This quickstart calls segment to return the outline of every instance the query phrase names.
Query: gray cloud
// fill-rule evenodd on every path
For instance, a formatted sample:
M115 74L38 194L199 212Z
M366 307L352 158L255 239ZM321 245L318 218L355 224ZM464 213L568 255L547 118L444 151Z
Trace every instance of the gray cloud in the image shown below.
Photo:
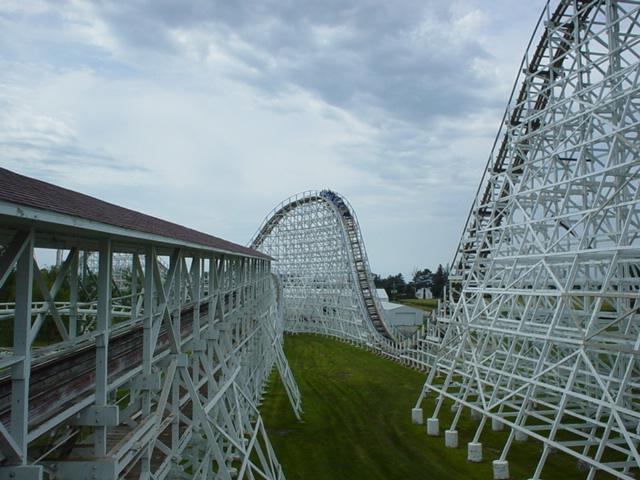
M454 3L435 1L363 2L359 1L325 2L225 2L198 1L181 3L145 0L118 3L104 2L95 7L97 16L107 23L112 33L121 43L131 47L174 54L195 43L203 56L212 49L221 50L245 66L247 70L228 72L232 76L274 94L293 86L312 92L330 105L360 111L377 107L395 119L427 125L432 117L439 115L462 115L487 102L483 92L488 86L488 79L475 76L470 68L475 59L488 59L490 55L479 41L462 31L452 10ZM176 39L177 31L186 37L186 46Z
M18 164L27 162L31 170L36 171L52 165L65 165L70 168L78 169L87 168L102 168L117 171L125 170L129 172L145 172L149 170L142 167L125 163L107 154L86 149L76 144L70 144L56 145L38 138L18 140L6 140L0 137L0 154L6 162Z
M76 133L62 118L55 118L35 112L23 106L28 100L24 91L20 91L20 87L5 85L0 96L0 159L5 167L22 171L28 174L44 175L51 181L65 180L71 172L92 172L97 175L108 171L113 177L147 173L148 169L119 159L100 149L85 146Z
M510 84L541 3L510 0L421 0L232 1L190 0L71 1L61 4L35 1L6 0L0 7L0 164L15 169L244 243L271 207L288 195L309 188L332 187L346 195L357 210L375 271L389 273L445 263L452 255L499 122Z

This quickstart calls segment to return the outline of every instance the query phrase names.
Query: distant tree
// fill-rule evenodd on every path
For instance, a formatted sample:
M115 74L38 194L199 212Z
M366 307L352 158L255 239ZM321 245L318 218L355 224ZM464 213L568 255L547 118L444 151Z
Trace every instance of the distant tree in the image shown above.
M390 275L383 279L378 275L374 275L374 281L375 287L384 289L391 300L394 300L400 298L415 298L415 289L411 286L407 285L402 274L398 273L397 275Z
M390 291L388 291L390 299L394 300L398 298L404 298L406 295L406 283L401 273L399 273L396 275L387 277L390 284Z
M433 274L430 269L426 268L423 270L415 270L413 276L413 281L415 288L431 288L433 281Z
M411 282L406 285L404 293L405 295L404 299L405 298L416 298L416 289L415 284Z
M443 299L445 287L448 281L448 274L442 266L443 265L439 264L437 269L432 278L432 283L431 290L434 298Z

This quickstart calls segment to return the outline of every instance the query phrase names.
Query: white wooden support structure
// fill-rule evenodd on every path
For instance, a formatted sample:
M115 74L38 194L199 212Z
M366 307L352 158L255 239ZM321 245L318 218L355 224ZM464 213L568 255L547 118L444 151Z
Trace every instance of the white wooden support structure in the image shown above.
M247 478L285 479L257 409L273 366L281 372L296 415L301 411L300 395L282 350L281 286L271 274L269 257L254 250L117 207L3 170L0 181L0 289L16 287L12 303L0 305L0 319L12 328L12 338L0 358L0 479L101 479L134 478L152 480L195 476L202 479ZM36 206L8 200L3 195L35 183L47 197ZM36 265L41 250L59 251L59 267L52 279ZM33 283L45 301L33 302ZM84 218L87 211L100 212L101 218ZM74 214L74 202L84 202L86 206ZM121 226L122 218L135 224ZM49 201L51 209L41 208Z
M438 418L446 403L458 410L448 431L454 431L462 411L472 412L478 425L472 442L468 443L469 461L482 460L481 437L489 424L493 430L509 429L502 451L493 461L494 478L509 478L508 457L513 441L543 442L538 462L530 478L545 478L545 464L551 450L573 457L585 470L585 477L592 480L597 473L630 480L640 471L640 363L640 206L640 7L637 2L618 0L561 1L546 5L526 54L452 265L448 301L438 310L438 324L447 325L416 406L429 394L438 399L430 417Z

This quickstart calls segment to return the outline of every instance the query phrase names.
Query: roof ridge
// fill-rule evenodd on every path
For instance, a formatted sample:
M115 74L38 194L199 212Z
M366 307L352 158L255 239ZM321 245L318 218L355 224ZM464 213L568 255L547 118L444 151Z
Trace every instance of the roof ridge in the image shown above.
M0 200L73 216L135 231L157 235L198 244L211 248L227 250L236 253L266 258L270 257L258 251L221 238L172 222L125 207L45 181L22 175L0 166Z

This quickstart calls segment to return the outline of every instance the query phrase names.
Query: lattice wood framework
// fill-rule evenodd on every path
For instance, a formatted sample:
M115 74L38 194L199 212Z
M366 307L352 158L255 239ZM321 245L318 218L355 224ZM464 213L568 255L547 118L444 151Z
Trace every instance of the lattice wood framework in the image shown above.
M390 352L396 348L396 341L405 337L396 332L385 322L375 289L364 245L355 213L345 198L329 190L304 192L286 199L267 216L251 242L251 246L275 258L273 269L280 277L284 288L285 327L288 331L319 333L383 349Z
M284 479L283 472L272 450L257 408L274 364L279 370L297 415L300 411L300 396L282 351L282 313L277 301L281 288L270 271L270 260L264 256L221 251L201 245L146 234L0 201L0 288L15 288L14 301L0 307L2 331L11 335L0 356L0 478L41 479L189 478L244 479ZM63 260L53 286L46 285L37 264L41 248L63 250ZM79 257L90 254L98 256L95 290L79 291ZM117 298L112 295L112 264L114 255L129 259L128 283ZM33 284L45 301L33 303Z
M494 429L508 426L512 431L493 467L496 478L508 477L508 454L513 441L529 437L543 442L543 449L532 478L540 479L549 453L556 449L572 455L585 466L588 480L601 471L627 480L638 474L640 431L640 211L638 207L640 181L639 4L631 1L564 1L545 9L524 60L515 88L453 263L451 300L439 319L450 324L421 396L435 394L438 400L427 426L432 434L438 434L438 417L445 401L470 409L481 418L469 450L469 460L480 460L482 432L489 419ZM463 408L458 410L446 434L453 438ZM444 373L443 381L437 380L438 372Z

